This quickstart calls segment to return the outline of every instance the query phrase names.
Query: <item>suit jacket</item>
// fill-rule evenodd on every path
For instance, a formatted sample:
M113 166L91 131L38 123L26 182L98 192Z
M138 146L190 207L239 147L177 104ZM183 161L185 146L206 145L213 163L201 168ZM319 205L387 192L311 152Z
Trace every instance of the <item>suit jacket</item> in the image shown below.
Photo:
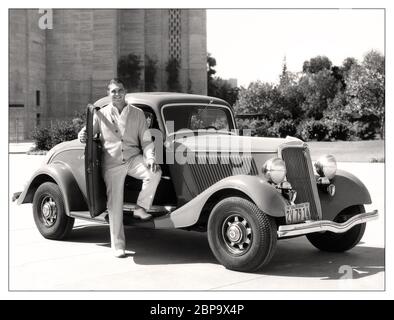
M146 159L155 159L155 155L154 144L148 128L145 116L142 110L130 104L124 107L120 119L114 106L111 103L96 112L93 118L93 134L100 133L100 139L103 147L102 160L103 169L109 169L126 163L134 156L142 153Z

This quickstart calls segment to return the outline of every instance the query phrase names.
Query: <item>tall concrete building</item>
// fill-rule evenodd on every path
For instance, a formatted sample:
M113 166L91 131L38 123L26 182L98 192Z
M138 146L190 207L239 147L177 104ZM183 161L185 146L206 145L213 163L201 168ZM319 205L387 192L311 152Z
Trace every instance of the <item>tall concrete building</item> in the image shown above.
M168 91L166 65L172 57L180 62L179 77L180 91L202 94L207 93L206 59L206 10L174 9L57 9L41 12L37 9L10 9L9 14L9 125L10 141L29 139L34 128L38 125L47 125L53 120L70 118L78 111L84 110L86 105L105 95L106 84L110 78L117 77L117 67L119 59L130 54L137 55L141 61L141 76L137 90L144 90L144 70L148 60L156 60L155 91Z

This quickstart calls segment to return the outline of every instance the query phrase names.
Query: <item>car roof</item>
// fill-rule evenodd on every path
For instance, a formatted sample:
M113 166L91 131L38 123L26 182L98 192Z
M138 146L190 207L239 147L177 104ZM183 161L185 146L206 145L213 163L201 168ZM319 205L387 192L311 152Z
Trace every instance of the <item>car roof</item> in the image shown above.
M225 101L221 99L214 97L207 96L194 94L180 93L168 92L141 92L137 93L128 93L126 96L126 101L131 104L144 104L152 107L155 111L160 113L160 110L163 105L175 103L189 103L218 104L227 106L231 108L231 106ZM107 96L98 100L94 104L95 106L102 107L110 103L111 98Z

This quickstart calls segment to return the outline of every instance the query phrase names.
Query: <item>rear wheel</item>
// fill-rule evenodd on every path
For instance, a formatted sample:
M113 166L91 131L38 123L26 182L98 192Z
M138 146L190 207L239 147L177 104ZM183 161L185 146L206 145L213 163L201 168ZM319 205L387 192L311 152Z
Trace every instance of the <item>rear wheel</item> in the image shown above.
M366 226L366 222L355 226L346 232L342 233L335 233L327 231L323 233L313 233L306 235L311 244L317 248L323 251L334 252L343 252L351 249L359 243L364 234ZM365 212L364 206L360 205L350 207L342 211L334 220L336 222L344 222L352 216Z
M276 250L277 233L275 221L263 212L253 203L245 199L238 197L230 197L221 201L213 208L208 221L208 240L212 251L218 261L228 269L246 272L257 271L269 262Z
M33 214L35 223L39 231L45 238L57 240L64 239L71 232L74 223L74 219L66 215L64 207L64 201L59 186L52 182L45 182L37 188L33 200Z

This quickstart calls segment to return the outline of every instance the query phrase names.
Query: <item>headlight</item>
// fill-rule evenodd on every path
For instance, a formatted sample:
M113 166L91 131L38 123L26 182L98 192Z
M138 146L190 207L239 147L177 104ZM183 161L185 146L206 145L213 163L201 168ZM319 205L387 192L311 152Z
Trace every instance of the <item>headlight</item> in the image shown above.
M318 174L322 177L326 177L330 179L334 178L337 168L336 160L335 160L334 156L330 155L325 155L321 157L320 157L316 163L315 162L315 167Z
M286 173L286 169L285 164L283 160L279 158L274 158L267 160L263 166L262 172L268 180L273 182L276 184L278 184L285 180Z

